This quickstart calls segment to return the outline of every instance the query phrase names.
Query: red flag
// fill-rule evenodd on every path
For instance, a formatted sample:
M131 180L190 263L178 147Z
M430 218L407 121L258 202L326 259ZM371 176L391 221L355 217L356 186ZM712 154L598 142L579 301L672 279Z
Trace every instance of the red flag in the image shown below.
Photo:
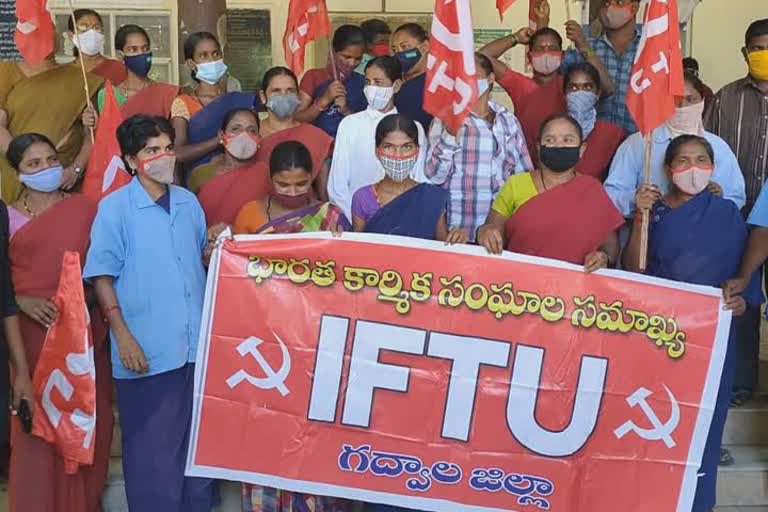
M299 76L304 72L305 47L308 43L317 39L331 36L331 25L325 0L290 0L287 22L283 42L286 65Z
M54 52L55 27L50 12L47 8L48 0L18 0L16 4L16 13L17 23L14 36L16 47L27 64L37 64L43 61Z
M436 0L431 33L430 45L431 49L428 57L426 87L424 95L424 109L442 121L444 125L456 132L460 128L474 103L478 97L470 0Z
M57 292L53 300L58 310L58 317L48 331L40 357L34 373L33 381L35 392L36 413L33 418L33 433L54 445L65 461L66 474L75 474L80 466L93 464L95 442L96 398L95 368L90 320L85 300L79 253L67 251L63 257L61 275Z
M641 38L630 80L630 86L627 96L627 105L639 129L644 135L650 133L673 116L676 108L675 97L684 95L681 43L677 4L677 0L650 0L646 10Z
M509 8L514 4L516 0L497 0L496 5L499 12L500 18L503 22L504 15ZM534 0L531 0L532 4Z
M88 164L88 171L85 176L83 186L83 193L96 202L130 182L132 176L126 171L116 136L117 129L123 120L117 101L113 93L113 85L108 81L105 87L104 106L96 128L94 146Z

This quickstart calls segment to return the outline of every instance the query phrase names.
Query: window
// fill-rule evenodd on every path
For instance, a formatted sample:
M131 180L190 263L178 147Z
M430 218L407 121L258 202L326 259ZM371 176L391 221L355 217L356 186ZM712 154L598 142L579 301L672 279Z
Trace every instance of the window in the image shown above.
M106 11L100 10L104 25L105 45L104 56L117 58L113 45L115 32L123 25L132 24L138 25L145 29L150 37L153 55L153 66L149 76L156 81L168 83L176 83L176 59L173 53L173 39L171 17L170 11L143 11L139 14L135 11ZM69 16L68 12L54 10L54 17L57 31L56 46L56 57L58 62L69 62L73 60L73 44L66 35Z

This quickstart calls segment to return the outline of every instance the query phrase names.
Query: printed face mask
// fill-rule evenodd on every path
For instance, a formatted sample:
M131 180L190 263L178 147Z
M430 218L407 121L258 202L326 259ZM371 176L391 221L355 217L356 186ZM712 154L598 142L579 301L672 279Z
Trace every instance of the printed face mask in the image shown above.
M631 20L633 15L632 10L632 3L622 6L611 5L603 9L601 18L604 24L607 28L614 30L623 27Z
M224 141L225 148L230 155L239 160L247 160L253 157L259 148L260 139L256 136L248 132L243 132L233 136L225 136Z
M152 52L139 55L125 56L123 59L126 68L138 76L143 78L147 76L152 66Z
M404 157L394 157L385 155L380 152L377 155L380 161L386 175L395 182L402 182L409 177L412 170L418 158L418 152Z
M549 75L557 71L561 67L563 56L563 52L559 51L533 51L535 52L530 52L531 64L535 72L542 75Z
M269 98L267 102L267 107L278 119L283 120L290 118L296 113L300 104L300 100L296 94L286 94L282 95L274 95Z
M60 188L63 177L63 166L57 165L37 172L33 174L19 174L19 181L30 189L41 192L52 192Z
M196 78L211 85L216 85L226 73L228 69L227 65L225 64L223 60L219 60L215 61L197 64L197 69L195 73Z
M540 160L548 169L556 173L566 172L576 166L580 158L580 147L559 147L541 146L540 151Z
M394 56L400 63L402 68L403 74L407 74L421 60L422 56L421 52L417 47L412 49L406 50L395 53Z
M370 85L366 85L364 91L369 107L373 109L381 111L388 106L389 103L394 94L394 87L382 87Z
M575 91L567 93L566 98L569 114L574 117L581 127L585 138L589 136L593 130L596 123L596 105L598 98L595 93L588 91Z
M77 36L73 37L73 43L83 55L92 56L101 55L104 49L105 39L103 34L93 29L90 29L84 32L80 32Z
M690 195L697 195L705 189L711 181L711 177L714 171L714 166L689 166L684 168L672 170L672 181L679 190Z
M171 184L174 178L176 157L172 154L162 154L155 157L144 160L140 160L139 165L138 172L162 184Z

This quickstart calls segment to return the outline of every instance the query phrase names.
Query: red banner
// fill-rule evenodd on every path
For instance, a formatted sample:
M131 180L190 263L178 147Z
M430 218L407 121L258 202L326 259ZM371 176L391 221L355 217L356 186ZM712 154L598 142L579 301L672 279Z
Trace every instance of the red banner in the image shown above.
M54 445L65 461L65 471L69 474L75 474L81 465L93 464L96 409L95 367L89 315L85 301L79 253L66 251L63 258L62 271L56 296L52 299L58 310L58 317L48 331L34 375L36 410L33 420L33 433Z
M304 72L304 66L306 45L310 42L325 37L329 37L331 33L331 26L325 0L290 0L286 28L283 40L285 59L288 66L298 77Z
M430 52L428 56L426 86L424 97L424 109L439 119L454 133L458 131L478 97L470 0L436 0L431 31Z
M16 5L16 13L17 23L14 35L16 47L26 63L34 65L42 62L54 52L55 27L52 16L47 6L48 0L17 0Z
M479 248L399 238L345 233L339 241L325 234L254 237L225 243L212 260L197 370L195 408L187 474L256 483L284 489L436 511L492 510L585 512L642 511L689 511L719 383L731 314L722 310L719 290L613 271L585 275L579 266L510 254L492 257Z
M684 86L682 64L681 42L677 4L677 0L650 0L645 13L642 35L631 76L629 90L627 94L627 105L639 129L644 135L649 133L669 120L675 112L675 96L684 96Z

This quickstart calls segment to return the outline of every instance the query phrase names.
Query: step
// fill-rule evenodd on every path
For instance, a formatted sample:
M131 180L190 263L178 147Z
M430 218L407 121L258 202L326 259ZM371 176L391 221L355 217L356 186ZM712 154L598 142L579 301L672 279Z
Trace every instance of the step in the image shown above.
M720 467L718 472L717 493L717 504L721 507L768 507L768 487L766 483L768 479L768 446L726 446L730 451L735 461L734 465L726 467Z
M761 395L748 402L742 407L730 407L723 437L723 444L730 445L768 445L768 395Z

